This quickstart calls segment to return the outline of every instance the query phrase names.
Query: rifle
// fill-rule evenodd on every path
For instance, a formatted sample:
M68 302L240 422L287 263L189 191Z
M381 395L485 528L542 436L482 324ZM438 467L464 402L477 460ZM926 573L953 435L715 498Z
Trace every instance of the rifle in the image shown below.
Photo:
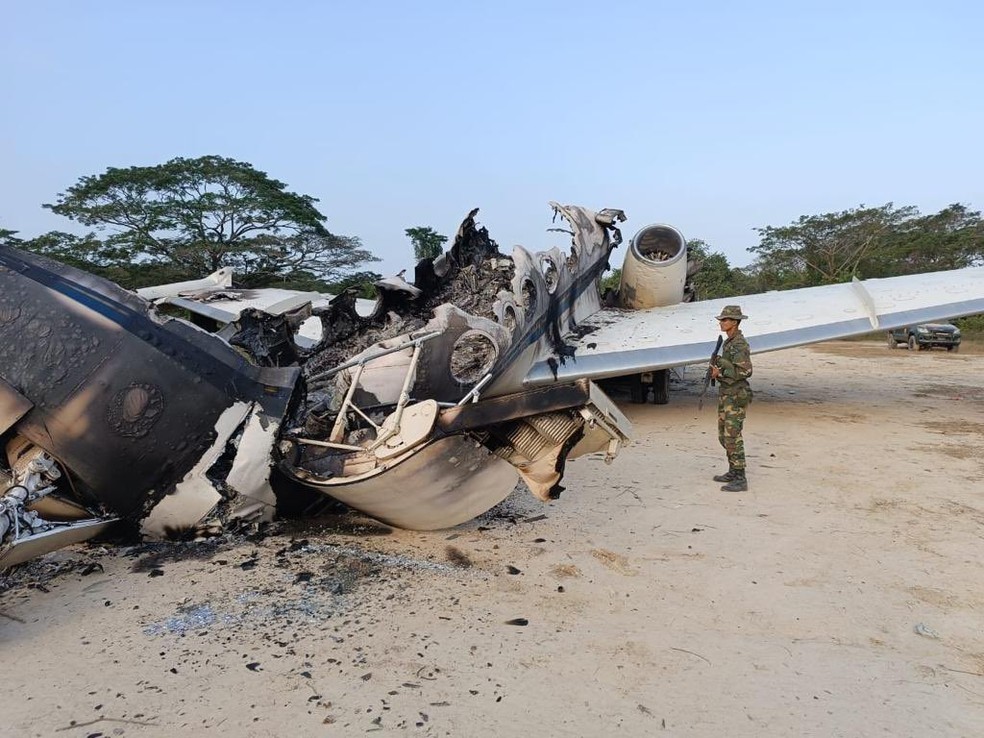
M723 341L723 335L719 334L717 340L715 347L711 355L709 364L704 376L702 389L699 395L699 410L702 409L703 400L707 392L710 385L714 385L715 381L712 376L710 367L714 366L720 352Z

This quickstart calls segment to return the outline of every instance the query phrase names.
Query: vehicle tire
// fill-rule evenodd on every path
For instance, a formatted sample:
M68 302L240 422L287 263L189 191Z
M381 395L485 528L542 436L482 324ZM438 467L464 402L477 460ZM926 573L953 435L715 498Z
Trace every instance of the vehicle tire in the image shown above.
M887 335L888 347L891 349L897 349L897 342L890 331Z
M952 352L956 353L959 352L959 344L955 344L957 345L951 345L947 347L948 352Z
M646 402L647 389L646 385L643 383L640 375L634 375L629 378L630 399L633 404L642 404Z
M657 405L664 405L669 403L669 369L662 369L653 372L653 403Z
M908 340L908 346L909 350L917 350L918 346L914 336L910 336Z

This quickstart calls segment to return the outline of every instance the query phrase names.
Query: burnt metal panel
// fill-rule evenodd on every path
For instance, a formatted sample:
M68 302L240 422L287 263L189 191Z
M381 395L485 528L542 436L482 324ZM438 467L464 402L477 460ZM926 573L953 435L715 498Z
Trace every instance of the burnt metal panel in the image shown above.
M2 379L0 379L0 436L11 428L34 406L31 402Z
M440 413L437 423L441 432L449 434L485 427L529 416L555 412L585 405L590 400L590 385L588 380L579 380L569 384L539 388L511 395L503 395L473 403L447 408Z
M0 377L35 406L18 421L17 431L58 458L71 471L81 492L122 516L140 513L173 488L213 442L215 421L236 400L257 401L269 416L283 417L299 373L298 368L262 368L251 365L223 341L181 321L160 318L147 302L109 282L53 261L7 247L0 247Z

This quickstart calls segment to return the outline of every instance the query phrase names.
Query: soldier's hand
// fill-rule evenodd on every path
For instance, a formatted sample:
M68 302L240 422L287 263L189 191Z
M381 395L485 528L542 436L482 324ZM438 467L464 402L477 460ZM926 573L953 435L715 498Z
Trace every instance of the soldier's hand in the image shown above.
M715 365L709 365L710 375L712 379L717 379L721 375L721 371L719 367Z

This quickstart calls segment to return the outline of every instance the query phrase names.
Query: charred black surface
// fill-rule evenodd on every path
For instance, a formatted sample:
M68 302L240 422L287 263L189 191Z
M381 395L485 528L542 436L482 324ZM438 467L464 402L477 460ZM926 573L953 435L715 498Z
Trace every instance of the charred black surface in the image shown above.
M380 335L380 328L385 325L385 318L374 316L365 319L356 312L357 289L347 289L333 299L326 308L314 309L313 314L321 321L322 337L316 346L310 352L305 369L305 376L311 376L342 363L351 357L350 348L360 346L360 350L373 344L375 336Z
M314 312L322 322L322 339L312 350L304 368L305 376L312 377L329 370L379 342L419 330L433 317L434 310L443 304L451 304L473 315L494 319L493 305L500 290L510 290L514 269L512 262L501 254L486 228L477 226L474 219L478 212L477 208L470 212L459 228L452 247L440 257L419 262L415 271L415 285L408 285L400 277L383 280L376 285L380 297L374 314L364 318L355 311L355 292L339 294L326 308ZM460 396L463 383L451 376L450 354L437 360L448 368L447 375L427 377L423 370L418 378L417 388L440 397ZM425 351L445 351L439 347L426 344ZM466 324L451 327L460 333L467 329ZM436 365L426 360L423 364Z
M453 244L447 255L451 271L447 276L454 279L454 272L468 266L478 267L482 265L487 258L502 257L495 241L491 239L486 228L476 228L475 217L479 213L479 208L475 208L470 212L459 227Z
M277 518L310 518L323 515L339 515L352 511L346 505L328 496L322 491L317 491L305 486L275 467L274 472L271 476L271 485L276 495L277 503Z
M524 439L540 431L530 417L550 414L564 434L551 438L562 453L555 470L562 474L565 456L582 435L574 409L588 401L587 383L516 393L522 379L520 364L551 352L553 365L574 355L562 336L577 330L576 320L598 308L597 279L603 271L624 214L552 204L572 225L570 255L558 248L533 254L519 246L506 258L484 228L476 225L477 208L464 219L448 252L417 264L414 285L399 275L378 281L377 309L368 317L356 312L356 291L345 291L323 309L311 311L310 305L281 316L245 308L220 334L230 346L181 321L166 320L135 295L85 273L7 248L0 250L0 379L11 388L10 433L19 433L50 452L70 470L82 497L130 519L142 517L194 467L217 438L216 421L237 401L258 402L271 420L290 419L265 437L284 475L301 482L357 475L375 461L365 451L325 447L353 374L332 371L389 338L403 355L372 365L355 390L353 402L373 419L365 424L349 412L342 440L345 445L365 445L392 410L400 391L401 371L410 371L405 340L421 338L409 388L410 399L455 403L480 383L483 394L513 393L441 413L436 436L470 432L495 452L537 453ZM220 495L230 496L226 480L238 459L242 431L225 426L222 433L234 433L207 477ZM312 313L320 319L323 338L308 352L293 341L302 321ZM292 508L309 511L320 498L297 493L277 488L278 504L294 496ZM249 293L220 291L212 299L250 298Z
M377 305L371 320L374 324L382 324L391 313L395 313L399 315L416 315L419 311L418 302L423 295L422 291L404 281L401 276L377 281L374 285L377 291Z
M548 493L549 498L554 500L559 498L561 494L565 489L560 483L563 479L568 456L571 451L583 437L585 432L583 426L570 436L564 444L559 455L555 466L555 470L559 475L559 479L551 488Z
M435 260L432 258L425 258L418 262L415 268L414 281L414 285L427 294L437 289L440 283L440 279L435 270Z
M550 356L547 360L548 367L549 367L555 380L557 379L558 375L558 367L559 365L555 357Z
M32 407L32 403L25 397L0 378L0 437L16 424ZM4 466L4 459L0 459L0 467ZM4 478L0 475L0 483L5 482Z
M587 289L596 289L604 272L608 269L608 259L596 263L579 276L572 289L550 303L547 313L549 341L561 366L569 359L576 361L576 348L563 340L565 332L579 338L583 329L573 319L573 308L580 294ZM620 231L613 229L613 249L621 240ZM569 316L566 325L561 326L561 317L564 313Z
M297 365L304 358L304 354L294 341L294 336L303 320L311 315L310 306L306 306L292 312L280 315L273 315L251 308L244 309L236 322L236 332L228 339L231 345L240 347L247 351L258 365L268 367L277 367Z
M414 386L414 392L420 393L420 397L430 397L438 399L455 401L461 397L470 385L454 375L453 358L458 340L471 329L465 318L459 312L450 315L441 340L428 341L422 345L422 359L417 371L417 379Z
M263 369L251 365L224 343L180 321L161 321L143 300L107 281L47 259L0 246L0 378L35 405L12 429L53 455L72 472L76 487L87 502L95 500L114 513L137 516L166 494L188 473L215 438L215 423L224 410L238 400L259 402L269 415L279 418L286 408L298 376L298 369Z
M590 385L585 379L571 384L538 388L513 395L506 395L484 400L478 403L458 406L442 411L438 418L438 427L443 433L450 434L485 427L523 417L558 411L583 406L590 398Z

